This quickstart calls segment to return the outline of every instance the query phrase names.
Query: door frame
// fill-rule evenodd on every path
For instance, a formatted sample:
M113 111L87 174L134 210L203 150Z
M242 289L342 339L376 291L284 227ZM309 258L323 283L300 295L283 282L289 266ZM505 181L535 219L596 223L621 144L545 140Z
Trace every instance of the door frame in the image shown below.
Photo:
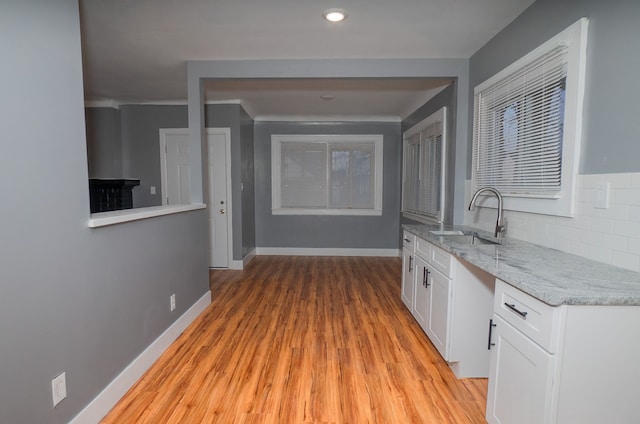
M208 152L209 146L209 135L225 135L225 148L226 156L225 160L226 166L226 186L227 200L226 204L227 226L227 248L228 252L227 259L227 269L232 269L233 259L233 211L232 207L233 201L231 163L231 131L230 127L210 127L205 129L206 138L205 149L207 159L205 168L206 182L205 200L209 210L207 222L210 223L213 210L213 206L211 202L211 188L209 184L209 156ZM209 225L208 232L210 242L211 240L211 229Z

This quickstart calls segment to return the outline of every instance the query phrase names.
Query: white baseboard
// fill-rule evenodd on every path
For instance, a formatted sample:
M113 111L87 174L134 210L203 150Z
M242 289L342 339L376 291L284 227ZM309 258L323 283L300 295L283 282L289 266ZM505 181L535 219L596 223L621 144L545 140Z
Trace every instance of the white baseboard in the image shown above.
M360 249L342 248L288 248L266 247L260 247L256 248L256 255L275 255L298 256L367 256L390 257L396 257L401 255L401 251L398 249L370 249L364 248Z
M202 313L211 302L211 292L208 291L197 301L135 359L95 398L77 415L71 420L69 424L94 424L99 422L150 367L160 356L195 319Z

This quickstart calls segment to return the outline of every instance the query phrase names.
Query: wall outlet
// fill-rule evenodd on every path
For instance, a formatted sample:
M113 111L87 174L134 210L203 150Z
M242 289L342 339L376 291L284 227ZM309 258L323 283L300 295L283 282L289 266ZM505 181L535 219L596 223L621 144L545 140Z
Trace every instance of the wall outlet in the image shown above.
M53 406L56 407L62 400L66 398L67 393L66 386L66 374L67 373L63 372L51 381L52 391Z
M174 311L176 307L175 293L170 296L170 311Z
M156 193L156 187L154 186L150 186L150 193L151 195L155 195Z

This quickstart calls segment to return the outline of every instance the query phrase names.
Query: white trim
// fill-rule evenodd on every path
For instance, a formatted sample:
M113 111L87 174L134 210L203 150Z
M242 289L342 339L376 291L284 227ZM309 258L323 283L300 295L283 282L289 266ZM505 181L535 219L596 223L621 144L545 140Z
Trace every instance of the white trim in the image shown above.
M106 107L115 109L119 109L120 108L120 104L118 101L114 100L101 100L97 101L86 101L85 104L85 108L99 108Z
M132 221L145 219L154 217L185 212L206 208L206 204L187 204L183 205L179 205L159 206L121 210L97 213L90 214L90 218L88 221L88 227L95 228Z
M226 188L226 204L225 206L227 218L227 267L234 269L238 269L232 267L233 257L233 211L232 207L233 203L232 178L231 137L231 127L210 127L205 129L206 140L205 143L205 149L207 149L205 172L207 177L206 192L209 199L212 189L208 172L210 164L208 151L209 143L209 135L222 134L225 136ZM208 216L208 222L211 223L211 216ZM211 238L211 229L209 229L209 238ZM214 206L210 200L209 203Z
M579 166L582 135L584 94L586 77L586 62L588 27L589 22L588 18L581 18L564 30L484 82L474 88L474 98L478 93L516 71L560 44L566 44L570 47L567 52L567 71L562 150L561 193L558 197L550 198L540 198L503 194L505 210L509 210L567 217L574 217L576 208L576 185ZM477 189L475 180L476 124L474 116L472 174L472 188ZM491 196L478 206L497 208L497 200Z
M340 216L344 216L348 215L353 216L382 216L382 210L374 209L340 209L336 208L324 209L307 209L285 208L281 208L279 209L272 209L272 215L317 215Z
M401 212L419 221L429 223L442 223L444 220L447 194L446 190L447 178L447 159L448 149L447 145L449 144L447 128L447 107L445 105L403 133L402 141L403 145L402 167L401 206ZM439 216L435 217L404 211L405 201L406 170L408 138L439 122L441 125L441 133L442 147L441 152L440 199L440 211ZM420 164L419 168L423 167ZM419 172L424 171L420 169Z
M360 116L326 115L328 116L320 115L257 115L253 120L257 122L327 122L401 122L402 118L399 116Z
M384 139L383 134L271 134L271 167L272 215L382 215L383 195ZM316 143L322 144L329 143L339 143L343 142L347 145L351 143L373 143L375 152L374 191L373 208L369 209L314 208L281 208L281 144L291 142Z
M199 299L181 316L140 354L79 413L69 423L71 424L98 423L110 410L178 337L207 307L211 302L211 292L208 291Z
M352 256L375 257L395 257L401 254L400 249L385 249L363 248L314 248L268 247L256 247L256 255L269 255L292 256Z
M167 176L167 137L168 135L177 136L175 135L188 137L188 129L164 128L160 128L159 131L160 158L161 178L161 197L162 205L164 206L168 205L167 192L168 187Z

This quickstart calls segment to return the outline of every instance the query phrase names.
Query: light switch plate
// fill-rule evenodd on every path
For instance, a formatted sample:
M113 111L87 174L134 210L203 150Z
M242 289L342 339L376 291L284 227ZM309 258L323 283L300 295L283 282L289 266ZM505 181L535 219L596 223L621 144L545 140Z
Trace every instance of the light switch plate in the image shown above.
M53 407L57 406L62 400L66 398L67 393L66 388L66 374L67 373L63 372L51 381L52 389Z

